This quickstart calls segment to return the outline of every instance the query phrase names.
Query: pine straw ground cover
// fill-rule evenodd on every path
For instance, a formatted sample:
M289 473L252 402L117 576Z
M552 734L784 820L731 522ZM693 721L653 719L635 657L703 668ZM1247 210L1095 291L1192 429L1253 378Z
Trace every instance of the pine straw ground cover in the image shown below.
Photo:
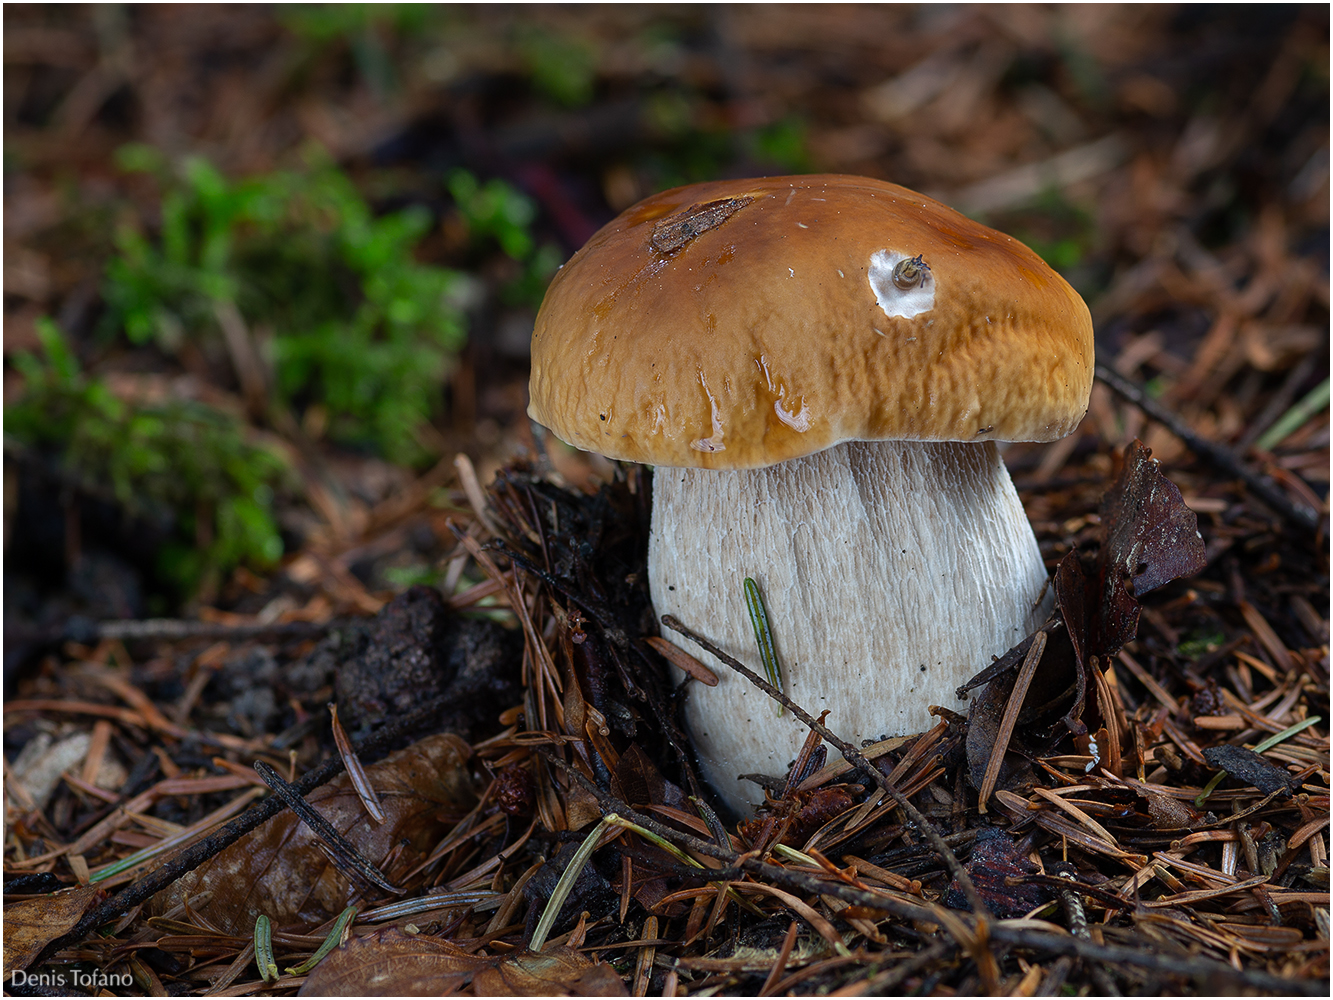
M213 672L238 649L265 649L294 673L330 648L311 634L381 605L328 553L307 553L307 605L274 615L213 612L213 623L108 623L6 703L7 724L56 719L55 749L76 740L43 809L7 772L6 966L121 993L397 993L715 995L1324 993L1328 975L1328 666L1325 532L1280 516L1201 462L1170 469L1200 517L1192 556L1193 516L1139 448L1099 447L1051 472L1049 452L1012 456L1068 623L1049 623L974 700L970 718L941 709L931 731L854 748L813 737L757 817L718 817L694 772L675 708L689 690L672 682L667 660L703 676L689 653L709 622L655 624L643 582L651 476L627 466L595 492L572 488L546 464L506 468L484 496L465 458L456 463L461 487L440 507L442 468L370 515L371 534L388 535L422 515L457 540L448 602L417 589L381 608L378 622L423 599L447 615L510 618L524 643L491 671L523 670L512 704L470 744L440 732L449 696L399 713L355 747L326 709L329 687L291 695L300 723L282 735L224 733L200 701ZM1167 578L1206 560L1200 574L1160 587L1138 608L1098 574L1126 536L1148 542L1135 573ZM1013 669L1040 659L1057 671L1017 715ZM1073 678L1071 635L1087 659L1088 685L1038 709ZM344 833L311 833L283 804L312 809ZM136 762L114 791L98 780L113 758ZM345 943L311 968L310 959L328 939ZM1003 771L990 766L995 745L1010 749ZM1075 563L1091 584L1070 590ZM185 689L165 683L184 665Z
M663 654L697 647L652 619L641 582L649 482L640 471L597 468L609 486L586 490L589 467L558 447L501 477L488 502L467 463L446 462L405 491L308 540L272 581L240 573L201 622L124 622L85 627L6 690L5 969L49 976L7 992L226 993L847 993L1318 993L1328 991L1327 80L1300 67L1326 65L1326 15L1267 13L1226 39L1160 29L1157 8L1119 8L1132 19L1085 35L1123 53L1108 61L1111 103L1095 106L1060 84L1048 47L1023 40L1045 9L976 8L963 35L924 34L891 8L796 8L719 8L718 80L700 106L721 122L762 95L808 112L818 166L941 187L1008 230L1025 222L1017 206L1072 163L1096 193L1100 293L1093 303L1104 370L1081 432L1046 448L1015 446L1006 455L1052 572L1071 552L1095 579L1108 525L1100 504L1141 436L1198 517L1206 567L1146 595L1133 640L1098 661L1071 736L1060 722L1072 696L1039 717L1012 717L1008 769L993 773L979 721L1005 732L1013 670L972 695L974 720L943 714L930 732L858 749L868 764L847 766L831 743L809 749L762 817L711 817L691 772ZM293 127L260 128L269 91L195 87L185 72L224 73L232 63L177 46L129 79L157 133L247 140L230 165L255 170L279 157L264 146ZM89 74L58 118L60 142L29 134L24 155L39 163L90 164L96 181L124 134L84 96L118 82L125 50L64 44L13 48ZM409 627L418 613L471 655L472 687L434 702L405 667L388 721L368 724L365 709L385 692L334 681L328 662L431 661ZM74 307L102 259L58 257L51 234L7 268L6 295L25 317ZM295 107L338 158L366 156L384 120L370 100L336 89ZM443 600L368 592L354 566L405 551L423 532L442 545ZM13 232L35 241L60 214L20 176ZM161 14L240 52L258 47L190 8ZM908 108L896 77L918 64L943 89ZM352 845L292 819L303 795ZM622 160L596 156L605 188L625 189ZM1043 93L1056 86L1085 121L1072 129ZM1108 387L1119 378L1150 391L1140 408ZM1042 658L1056 665L1069 633L1049 629ZM1130 620L1091 599L1082 622ZM335 697L351 748L340 747L327 705ZM342 948L310 966L322 942L347 936ZM347 761L364 763L365 779L334 778ZM1214 73L1198 105L1182 91ZM882 779L909 801L922 820L878 786ZM812 43L836 33L832 57ZM467 44L469 60L496 49Z

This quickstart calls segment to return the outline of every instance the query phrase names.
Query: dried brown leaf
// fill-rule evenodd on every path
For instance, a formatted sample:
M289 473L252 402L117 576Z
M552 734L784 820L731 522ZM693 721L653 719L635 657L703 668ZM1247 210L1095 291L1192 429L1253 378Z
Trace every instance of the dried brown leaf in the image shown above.
M1020 917L1053 898L1051 891L1043 886L1030 884L1008 884L1007 880L1035 874L1038 870L1012 835L998 828L984 826L978 830L971 857L965 867L989 908L998 918ZM969 909L966 898L954 879L943 897L944 905L957 909Z
M526 951L504 957L478 972L473 982L473 990L477 996L627 996L628 992L621 977L607 964L594 962L578 952L566 947L554 947L541 953Z
M1287 772L1252 750L1228 744L1203 749L1204 758L1212 766L1226 771L1233 777L1247 783L1265 794L1280 790L1291 792L1299 785Z
M465 985L476 973L494 960L470 954L448 942L437 938L408 934L395 926L366 935L351 938L331 953L312 970L298 994L304 996L433 996L453 992Z
M1127 447L1120 477L1103 499L1100 512L1106 537L1099 558L1099 575L1102 600L1094 653L1102 657L1113 655L1137 633L1139 607L1137 599L1171 581L1198 572L1206 563L1205 545L1198 529L1197 516L1184 502L1179 489L1160 472L1160 464L1151 458L1151 450L1136 439Z
M313 926L338 915L360 892L328 860L313 832L288 811L281 813L152 899L149 912L160 914L206 891L213 896L197 911L228 933L247 934L257 916L265 913L277 926ZM391 880L412 868L450 826L464 816L476 801L467 769L470 748L455 735L441 734L423 740L365 769L379 795L386 815L383 825L372 822L346 774L311 793L306 799L373 864L383 867L390 854L396 852L386 873Z
M85 885L47 895L40 898L21 901L4 909L3 954L5 971L10 972L27 967L48 943L63 935L75 925L88 909L100 901L105 894L95 886Z
M554 946L541 953L527 951L501 956L473 955L442 939L410 934L393 927L348 940L315 967L298 993L304 996L434 996L452 994L471 983L476 996L627 996L622 978L608 965L596 962L565 946Z

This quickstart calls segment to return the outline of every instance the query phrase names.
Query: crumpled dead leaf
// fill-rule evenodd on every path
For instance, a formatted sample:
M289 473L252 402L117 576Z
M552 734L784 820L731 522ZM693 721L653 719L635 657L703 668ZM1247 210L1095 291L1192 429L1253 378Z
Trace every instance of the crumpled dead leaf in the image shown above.
M266 914L277 927L312 927L332 918L359 897L361 891L328 861L315 834L289 810L273 818L153 898L148 911L156 916L208 890L212 898L195 909L221 930L238 936L250 933L257 915ZM379 794L387 819L382 825L372 821L345 773L312 793L306 799L354 846L393 881L412 868L452 825L465 816L476 800L467 766L471 751L467 744L453 734L440 734L422 740L366 768L367 776Z
M4 908L3 954L4 968L7 973L26 968L47 944L69 931L93 905L101 901L106 894L96 886L87 885L72 888L35 899L21 901Z
M1299 788L1300 782L1286 771L1252 750L1228 744L1203 749L1203 756L1211 766L1224 770L1235 779L1247 783L1266 795L1280 790L1289 794Z
M406 933L396 928L389 928L348 940L314 968L299 992L303 996L436 996L456 992L471 983L476 996L628 996L621 977L607 963L595 963L582 954L565 946L553 946L540 953L526 951L500 956L476 956L442 939Z
M1087 731L1081 719L1086 698L1086 669L1093 655L1104 662L1137 635L1141 596L1171 581L1198 572L1207 564L1206 552L1195 514L1184 502L1179 490L1160 470L1160 463L1151 458L1151 450L1136 439L1126 449L1118 482L1102 497L1100 513L1104 536L1093 577L1088 579L1075 551L1065 557L1057 569L1054 584L1056 604L1065 621L1074 652L1078 677L1075 704L1065 717L1068 728L1078 736Z
M1161 473L1159 463L1151 457L1151 450L1136 439L1127 447L1120 476L1102 500L1100 513L1104 536L1093 579L1088 582L1076 553L1064 557L1056 574L1056 601L1066 621L1078 660L1085 663L1092 654L1104 659L1114 654L1136 635L1141 605L1137 599L1171 581L1197 572L1206 565L1205 546L1197 524L1197 516L1184 502L1178 488Z
M1009 884L1008 880L1038 873L1038 867L1031 861L1014 836L997 827L980 827L968 862L964 866L985 903L997 918L1004 919L1023 916L1053 898L1051 891L1044 886L1031 884ZM954 878L941 901L949 908L967 910L971 906Z
M1100 514L1104 537L1091 577L1085 571L1078 552L1071 552L1059 562L1053 581L1056 608L1066 627L1057 629L1047 622L1048 643L1024 704L1024 713L1065 711L1062 723L1077 737L1086 738L1088 728L1083 719L1092 657L1104 662L1137 634L1141 596L1173 580L1196 573L1206 565L1205 548L1194 513L1184 502L1179 490L1162 472L1146 446L1136 439L1127 447L1120 476L1102 498ZM1014 682L1014 670L1021 662L1028 639L960 690L987 684L969 711L967 748L969 773L977 786L989 762L996 732ZM1023 786L1022 766L1015 757L1012 776L1003 771L999 787ZM1055 695L1067 708L1053 709ZM1018 735L1023 728L1024 716L1020 716Z
M577 951L561 946L539 953L528 951L508 956L478 973L473 982L474 993L479 996L628 996L623 979L606 963L595 963Z

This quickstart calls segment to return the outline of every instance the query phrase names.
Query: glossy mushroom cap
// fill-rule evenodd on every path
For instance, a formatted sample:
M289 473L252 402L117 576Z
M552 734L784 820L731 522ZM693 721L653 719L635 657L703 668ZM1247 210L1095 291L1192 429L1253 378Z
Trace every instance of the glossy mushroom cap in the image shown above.
M653 465L723 469L756 468L815 453L843 441L897 439L926 441L1053 440L1068 434L1084 415L1093 375L1093 337L1089 311L1075 291L1026 246L921 195L890 183L844 175L811 175L697 184L660 193L635 205L598 232L555 277L538 314L533 337L530 416L581 450Z

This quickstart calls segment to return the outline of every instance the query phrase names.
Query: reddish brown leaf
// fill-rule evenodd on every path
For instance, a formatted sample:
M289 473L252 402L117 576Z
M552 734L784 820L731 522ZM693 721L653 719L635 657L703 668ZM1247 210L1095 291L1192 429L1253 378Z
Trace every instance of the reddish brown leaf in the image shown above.
M505 957L479 972L473 982L473 990L477 996L627 996L628 992L620 976L606 963L595 963L580 953L564 947L553 947L541 953L527 951Z
M1194 512L1186 506L1177 487L1162 474L1149 449L1136 439L1126 450L1121 475L1102 499L1101 512L1104 540L1098 555L1095 578L1088 580L1076 552L1068 554L1058 566L1054 582L1055 601L1066 624L1077 670L1075 703L1065 717L1066 726L1077 736L1088 732L1082 718L1086 695L1086 667L1094 655L1105 661L1136 636L1140 611L1139 597L1170 581L1197 572L1206 564L1205 548Z
M87 910L100 901L104 893L95 886L79 886L35 899L21 901L5 908L4 913L3 953L4 967L7 972L26 968L47 944L69 931L79 920Z
M208 890L214 895L198 911L227 933L247 934L259 914L265 914L278 926L313 926L333 917L360 895L358 891L327 859L316 836L289 811L281 813L152 899L149 912L159 914ZM371 821L345 773L306 798L359 851L392 880L408 871L454 822L462 818L476 801L466 765L471 751L463 741L449 733L422 740L366 769L367 777L378 792L387 818L382 825ZM383 868L392 851L392 864Z
M351 938L331 953L313 969L297 995L306 996L434 996L453 992L466 985L477 972L495 960L470 954L439 938L408 934L397 928L391 927L364 936Z
M1171 581L1198 572L1206 563L1205 548L1195 513L1186 506L1178 488L1160 472L1160 464L1151 458L1151 451L1137 439L1127 447L1120 477L1101 502L1101 515L1105 538L1099 558L1099 573L1102 602L1095 654L1111 656L1136 634L1139 609L1137 598Z
M390 928L347 941L315 967L299 992L304 996L433 996L454 993L471 983L476 996L627 996L627 992L619 975L609 965L594 962L578 952L563 946L552 947L541 953L526 951L503 956L481 956L470 954L443 940Z
M965 867L986 904L996 916L1001 918L1020 917L1052 898L1050 890L1040 885L1024 884L1010 885L1007 881L1036 873L1038 869L1021 849L1013 836L998 828L984 826L978 830L971 857ZM955 878L942 898L945 905L957 909L969 909L968 903Z

